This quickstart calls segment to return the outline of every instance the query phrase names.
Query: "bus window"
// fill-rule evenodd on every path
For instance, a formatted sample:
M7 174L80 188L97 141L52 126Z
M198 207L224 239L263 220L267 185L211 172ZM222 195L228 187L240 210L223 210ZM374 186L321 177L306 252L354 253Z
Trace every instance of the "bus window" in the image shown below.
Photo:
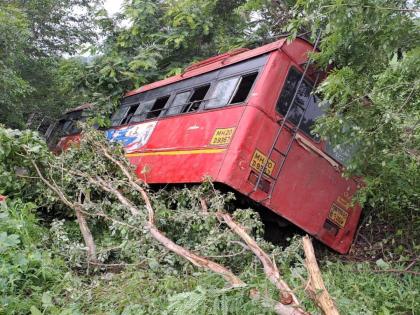
M117 126L121 124L121 122L126 115L129 109L128 105L123 107L120 107L116 113L112 116L111 121L111 125L113 126Z
M347 145L333 146L330 141L326 141L326 152L333 158L342 164L347 166L357 149L357 147L355 144L351 145Z
M292 123L297 124L306 106L307 108L302 120L300 127L300 129L315 140L319 140L319 136L311 133L311 129L317 118L324 114L324 110L319 107L319 98L311 93L313 88L309 81L303 80L300 86L293 104L290 110L288 118ZM302 74L295 69L291 68L287 77L281 94L276 106L276 110L284 116L285 116L290 106L297 87L301 78Z
M139 122L144 121L147 117L147 115L152 108L155 102L155 100L149 100L151 101L141 102L133 116L130 121L131 122Z
M249 74L243 76L234 97L232 99L230 103L231 104L240 103L245 102L251 90L256 78L258 74L258 72L257 72Z
M188 102L189 97L191 93L191 91L187 91L185 92L181 92L176 95L172 103L168 109L167 110L166 115L172 115L179 114L182 110L183 108Z
M156 101L155 101L153 106L149 112L148 111L146 119L154 118L158 117L164 108L168 100L169 100L170 96L166 96L158 98Z
M218 82L208 102L205 106L206 109L218 108L224 106L228 104L234 92L239 81L240 77L230 77L232 78L225 79Z
M129 123L134 114L137 110L139 106L139 104L134 105L130 106L129 106L127 114L126 114L121 123L121 125L123 125Z
M52 129L50 130L48 135L46 134L48 146L53 149L54 149L58 142L62 137L76 134L81 132L81 128L77 123L86 121L88 117L88 111L79 110L67 113L55 124L54 124Z
M183 113L195 111L199 109L200 105L204 99L210 87L210 84L208 84L203 86L195 88L193 93L187 105L185 105L182 111Z
M143 102L141 102L134 113L129 122L132 123L141 122L147 119L159 117L159 116L166 104L170 97L169 95L162 97Z

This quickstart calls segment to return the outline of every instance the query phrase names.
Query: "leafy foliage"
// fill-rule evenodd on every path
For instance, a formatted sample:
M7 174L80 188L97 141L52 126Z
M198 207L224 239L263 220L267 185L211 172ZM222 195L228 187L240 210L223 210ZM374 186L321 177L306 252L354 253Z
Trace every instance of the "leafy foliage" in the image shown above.
M2 298L4 312L12 314L30 310L34 314L45 312L56 314L102 313L107 314L180 314L192 309L197 314L270 314L272 310L263 308L249 298L249 289L256 288L275 299L277 291L265 278L260 263L249 251L244 249L236 235L219 223L211 213L226 206L233 196L220 194L208 183L199 187L159 191L148 190L155 209L158 227L179 244L195 252L228 266L249 285L245 288L227 289L223 279L193 266L165 249L150 236L142 225L145 214L141 213L139 218L133 218L126 207L85 177L79 176L80 172L108 179L142 210L143 202L126 182L118 167L98 153L98 144L107 145L103 135L95 131L86 132L80 144L58 156L53 156L35 134L1 129L4 143L9 147L7 158L1 160L3 169L12 170L20 165L26 169L27 183L21 182L24 193L26 186L38 181L30 160L38 163L47 179L58 183L68 199L77 199L81 190L85 196L83 203L90 214L87 219L97 245L99 265L89 266L86 262L86 252L71 209L65 209L58 202L56 195L39 185L42 196L22 193L26 201L34 200L44 205L43 214L45 227L41 227L34 213L34 206L15 199L1 212L0 235L0 254L2 261L1 283L19 279ZM347 264L331 261L323 266L325 280L340 309L347 314L369 313L402 314L415 310L419 305L416 299L418 282L414 275L404 274L401 278L395 274L372 273L372 267L382 271L399 266L379 259L377 265L361 264ZM315 310L315 306L305 298L304 288L307 275L299 239L292 240L288 247L282 249L262 240L262 224L257 214L251 210L237 210L233 215L276 261L285 278L295 290L307 310ZM121 162L127 163L120 154L121 147L112 145L110 149ZM204 214L200 202L202 196L208 200L208 214ZM17 257L24 257L29 265L21 266ZM9 192L18 189L9 185Z
M27 313L30 307L41 308L42 304L51 304L51 295L47 292L55 290L56 294L62 290L62 275L68 270L62 260L54 256L54 252L43 244L48 243L48 230L40 226L34 211L36 205L29 203L23 203L20 199L16 199L0 206L0 285L1 293L0 300L0 312L6 314L18 314Z
M314 55L315 61L324 68L328 67L332 68L331 73L318 89L331 105L328 115L319 121L316 131L340 148L353 148L354 154L347 167L348 175L363 176L365 187L361 192L359 200L363 203L368 200L370 205L398 213L402 211L410 212L418 210L419 198L417 180L420 174L419 161L419 104L420 88L418 74L420 69L418 63L420 38L417 17L415 13L416 3L409 1L354 1L350 4L326 1L297 1L294 11L296 19L290 23L295 34L300 27L307 27L315 34L321 33L320 52Z
M46 150L45 143L36 133L29 130L23 131L2 128L0 125L0 194L8 195L12 197L16 196L25 198L34 201L37 197L38 192L28 170L31 165L31 160L27 159L28 154L34 154L36 160L43 159L51 154Z
M80 50L81 45L89 43L96 38L94 16L96 1L74 0L70 1L58 0L34 0L28 1L10 0L0 2L0 122L12 127L18 127L23 128L28 121L36 128L46 117L50 119L58 116L68 105L66 94L60 94L61 76L57 70L60 66L63 54L73 54Z
M420 306L417 301L419 278L409 273L388 271L393 269L403 271L408 258L416 255L415 236L405 237L405 232L415 234L418 223L419 131L419 33L416 1L373 0L356 0L349 3L326 0L271 1L267 0L203 1L182 0L176 1L126 0L122 13L112 19L94 3L81 0L44 0L40 1L3 1L0 5L0 121L8 126L23 128L31 114L40 112L40 117L58 115L62 110L92 100L103 113L111 112L124 92L161 78L180 73L189 63L241 46L253 47L271 41L285 31L291 36L315 36L321 32L320 52L313 55L314 60L331 73L318 90L330 104L328 115L318 122L317 132L337 146L356 149L347 167L347 176L362 176L365 184L358 200L386 213L386 221L410 224L409 228L396 228L396 237L385 237L372 245L365 255L371 255L376 263L346 263L326 258L322 266L324 278L341 311L346 314L414 314ZM204 197L208 200L210 213L224 207L234 196L221 194L208 183L198 188L182 187L161 191L149 190L156 211L158 227L179 244L195 252L227 265L248 283L249 288L225 289L222 278L198 269L163 248L151 238L141 223L146 217L134 218L116 198L75 172L106 178L143 210L143 202L114 165L97 153L96 143L105 144L103 135L87 132L79 146L57 157L50 153L39 136L32 132L7 129L0 126L0 194L9 195L8 205L0 209L0 313L65 314L99 313L146 314L270 314L270 309L263 309L249 298L248 289L257 288L276 299L275 290L264 278L259 262L239 244L239 239L213 216L203 216L199 198ZM262 239L262 224L257 213L249 209L235 211L234 216L276 260L287 281L292 285L308 310L315 310L314 305L304 297L306 275L299 241L293 240L283 250ZM39 181L31 163L36 162L50 181L57 182L68 198L79 203L81 196L89 215L87 220L98 248L98 265L87 265L85 247L72 209L62 206L55 195ZM101 34L101 41L90 47L94 58L66 58L97 37L94 28ZM397 243L405 239L414 244L401 248ZM113 145L112 152L118 156L122 149ZM76 6L84 13L74 16Z

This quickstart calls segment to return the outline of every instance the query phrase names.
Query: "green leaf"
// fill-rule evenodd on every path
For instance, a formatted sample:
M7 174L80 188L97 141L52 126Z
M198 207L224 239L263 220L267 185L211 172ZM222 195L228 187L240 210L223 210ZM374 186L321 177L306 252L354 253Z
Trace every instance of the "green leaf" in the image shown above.
M42 313L37 307L33 306L31 306L30 309L31 315L42 315Z

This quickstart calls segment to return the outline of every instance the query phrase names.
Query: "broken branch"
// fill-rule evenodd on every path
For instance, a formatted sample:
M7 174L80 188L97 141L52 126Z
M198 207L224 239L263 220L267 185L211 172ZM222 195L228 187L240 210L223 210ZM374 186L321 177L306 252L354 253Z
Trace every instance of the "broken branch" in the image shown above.
M218 212L216 215L224 221L231 229L234 232L243 239L252 252L257 256L263 265L264 271L267 277L277 288L281 294L281 302L284 304L289 304L293 303L296 305L300 305L296 297L285 281L281 279L279 271L277 267L270 258L258 245L255 240L246 233L244 228L234 221L230 215L226 213Z
M85 244L87 249L88 262L97 262L96 251L96 247L93 236L89 228L86 220L80 205L70 201L54 182L53 184L48 181L42 174L37 164L33 160L32 163L39 177L52 191L56 193L56 194L62 202L70 208L74 210L76 215L77 221Z
M311 291L309 296L313 297L315 302L324 313L326 315L339 315L338 309L336 307L324 284L317 261L315 255L311 239L306 235L303 239L303 246L305 254L306 267L308 271L310 284L307 289Z

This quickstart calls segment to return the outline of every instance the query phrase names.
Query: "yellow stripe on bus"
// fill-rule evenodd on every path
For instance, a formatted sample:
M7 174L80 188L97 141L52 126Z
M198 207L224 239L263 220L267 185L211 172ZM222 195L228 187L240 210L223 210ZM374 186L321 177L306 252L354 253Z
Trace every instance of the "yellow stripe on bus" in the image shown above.
M169 155L179 155L200 154L212 154L221 153L227 150L225 149L220 149L214 148L216 149L206 149L186 150L167 151L147 152L131 153L124 155L127 157L133 157L148 156Z

